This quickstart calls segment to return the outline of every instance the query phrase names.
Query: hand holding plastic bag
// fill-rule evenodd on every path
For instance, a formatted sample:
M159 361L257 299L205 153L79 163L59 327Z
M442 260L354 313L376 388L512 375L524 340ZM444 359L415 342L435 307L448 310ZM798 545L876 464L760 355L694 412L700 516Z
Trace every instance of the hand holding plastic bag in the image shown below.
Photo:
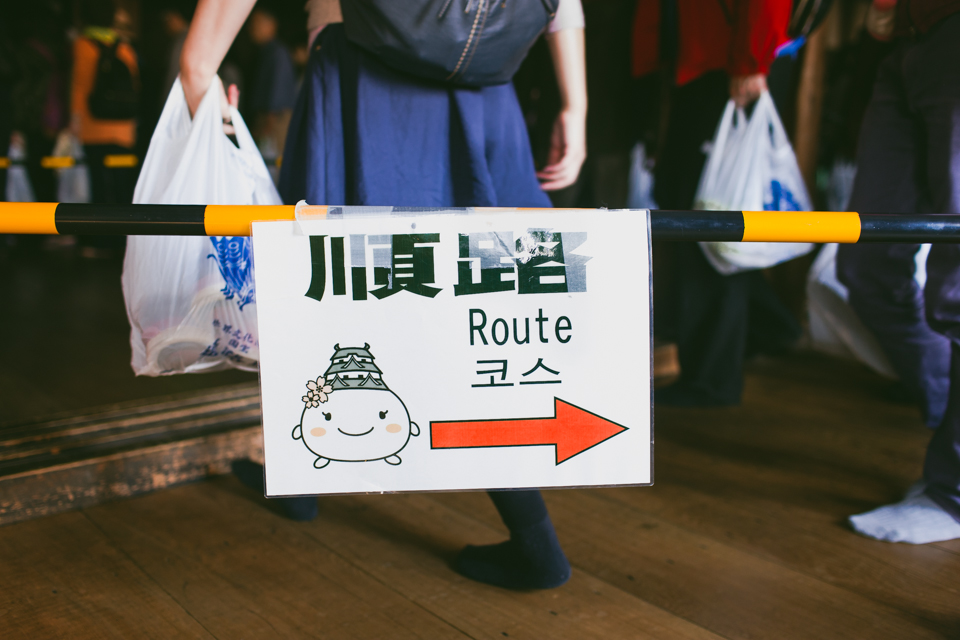
M769 93L765 91L761 95L750 118L730 99L720 122L698 187L694 208L703 210L782 211L806 211L811 209L810 200L792 149ZM722 274L727 275L752 269L766 268L811 252L814 246L810 243L701 242L701 247L711 264Z
M249 237L129 237L122 279L127 311L131 326L132 365L136 374L150 376L210 371L228 368L255 370L259 356L252 254ZM195 204L274 205L282 203L258 150L238 111L230 109L239 148L224 135L219 98L220 79L215 76L192 120L179 79L175 82L151 141L134 195L134 204Z

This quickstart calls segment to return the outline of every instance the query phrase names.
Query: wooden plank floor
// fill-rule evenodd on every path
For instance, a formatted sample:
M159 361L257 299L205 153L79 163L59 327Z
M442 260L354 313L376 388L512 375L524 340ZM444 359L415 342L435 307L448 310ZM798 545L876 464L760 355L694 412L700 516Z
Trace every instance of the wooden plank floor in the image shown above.
M856 536L843 524L845 516L897 498L918 475L928 434L914 409L886 401L887 383L856 366L807 354L752 364L744 407L719 410L657 409L655 487L548 492L547 501L575 571L571 583L554 591L514 593L470 582L450 571L449 561L463 544L499 541L505 531L483 493L329 497L321 500L320 516L312 523L294 523L279 516L272 506L228 476L0 528L0 638L539 638L960 638L960 542L916 546L879 543Z

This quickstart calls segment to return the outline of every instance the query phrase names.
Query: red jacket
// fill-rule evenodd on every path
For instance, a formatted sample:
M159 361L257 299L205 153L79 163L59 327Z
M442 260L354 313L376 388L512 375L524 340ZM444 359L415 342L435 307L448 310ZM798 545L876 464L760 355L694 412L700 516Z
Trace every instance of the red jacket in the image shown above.
M680 40L676 65L676 85L684 85L710 70L725 70L732 76L766 74L779 46L788 40L787 29L792 8L792 0L676 0ZM659 49L661 0L638 0L633 31L632 72L636 78L660 69Z

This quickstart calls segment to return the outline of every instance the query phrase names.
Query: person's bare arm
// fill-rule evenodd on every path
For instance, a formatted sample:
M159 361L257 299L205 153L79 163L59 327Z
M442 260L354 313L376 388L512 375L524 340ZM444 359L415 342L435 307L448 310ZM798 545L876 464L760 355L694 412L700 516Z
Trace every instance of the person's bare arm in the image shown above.
M537 175L544 190L558 190L572 185L576 180L586 156L586 126L587 98L584 41L584 32L582 28L568 28L546 35L560 91L561 110L554 125L547 165Z
M200 0L183 46L180 62L180 78L191 115L195 112L232 43L239 32L257 0ZM226 102L225 95L222 102Z

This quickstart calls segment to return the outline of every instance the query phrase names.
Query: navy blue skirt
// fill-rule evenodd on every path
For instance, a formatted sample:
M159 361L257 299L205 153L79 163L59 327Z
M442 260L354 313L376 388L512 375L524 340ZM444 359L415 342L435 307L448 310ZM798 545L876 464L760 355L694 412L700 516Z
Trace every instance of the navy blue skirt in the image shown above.
M371 55L347 41L342 23L324 28L314 44L293 114L285 146L279 189L282 199L290 205L304 199L311 204L342 205L382 205L428 207L466 206L549 207L551 203L537 182L528 135L512 83L475 89L455 87L419 79L388 68Z

